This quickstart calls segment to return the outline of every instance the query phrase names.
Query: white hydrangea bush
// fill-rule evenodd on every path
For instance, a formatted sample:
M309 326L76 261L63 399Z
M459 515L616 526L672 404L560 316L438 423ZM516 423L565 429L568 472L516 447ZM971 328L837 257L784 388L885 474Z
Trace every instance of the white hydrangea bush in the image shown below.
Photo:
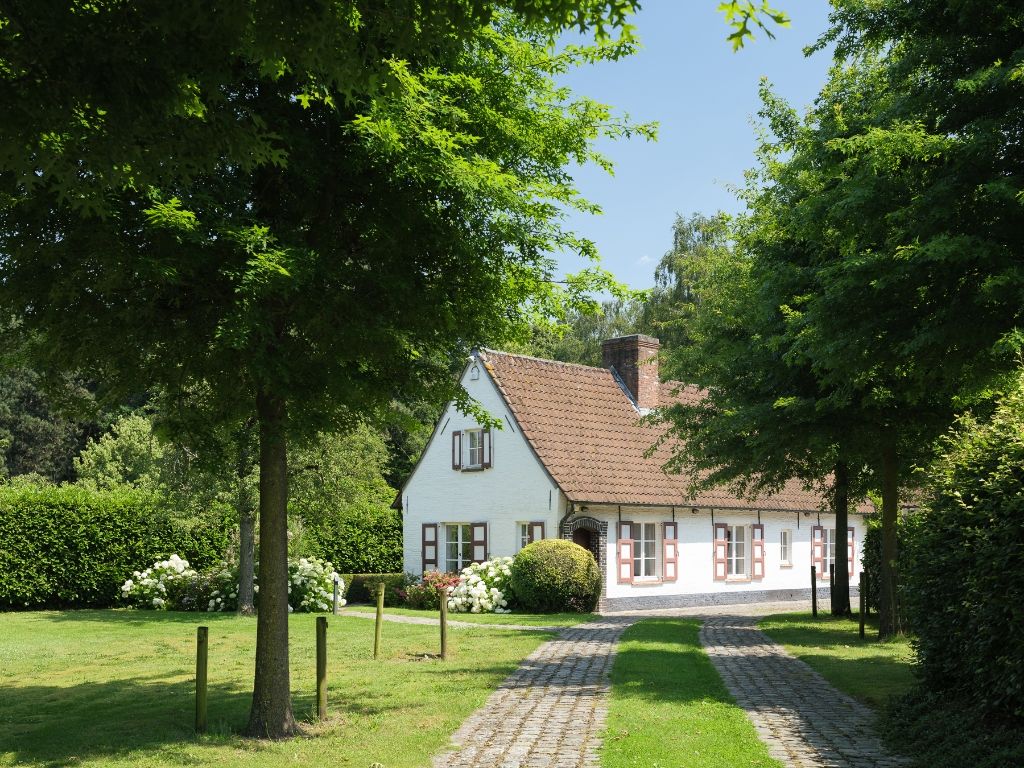
M166 560L155 562L152 566L140 572L136 570L121 588L122 599L130 606L147 609L164 610L177 607L181 596L188 591L198 577L197 572L191 568L187 560L180 558L177 554L173 554Z
M513 557L497 557L484 562L473 564L462 570L458 584L448 589L448 609L454 612L485 613L509 613L512 595L510 586Z
M344 582L334 569L332 563L313 557L299 559L289 563L289 611L302 612L324 612L332 610L335 577L339 582L339 593L344 594ZM339 599L339 605L346 605L345 599Z

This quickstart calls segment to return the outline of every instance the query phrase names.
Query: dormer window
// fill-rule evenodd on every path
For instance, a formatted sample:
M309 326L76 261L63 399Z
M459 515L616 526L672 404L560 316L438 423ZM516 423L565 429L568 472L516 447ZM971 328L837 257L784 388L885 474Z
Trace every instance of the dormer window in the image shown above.
M452 433L452 469L462 471L473 471L489 469L492 465L492 458L493 452L490 428L473 428L465 430L456 431Z

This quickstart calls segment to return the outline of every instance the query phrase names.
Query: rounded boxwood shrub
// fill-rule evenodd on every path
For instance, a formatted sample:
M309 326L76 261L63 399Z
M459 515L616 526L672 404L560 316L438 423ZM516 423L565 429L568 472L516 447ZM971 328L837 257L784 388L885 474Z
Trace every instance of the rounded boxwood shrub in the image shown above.
M595 609L601 592L601 573L593 556L589 551L570 541L555 539L545 539L528 545L517 554L513 562L511 572L511 587L517 604L525 610L540 612L590 612Z

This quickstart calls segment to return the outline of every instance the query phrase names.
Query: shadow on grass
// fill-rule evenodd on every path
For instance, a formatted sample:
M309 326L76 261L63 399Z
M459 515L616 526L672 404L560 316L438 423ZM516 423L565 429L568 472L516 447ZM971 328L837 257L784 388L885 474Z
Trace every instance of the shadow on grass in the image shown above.
M97 758L138 757L138 753L156 752L179 746L190 746L240 740L240 733L248 719L252 691L224 685L208 686L208 735L199 738L194 732L194 680L174 682L155 678L137 677L129 679L82 683L66 687L40 685L0 686L0 754L8 753L15 763L34 763L56 766ZM364 692L358 701L345 701L341 696L331 697L330 710L333 717L378 715L402 708L400 702L376 700ZM299 721L310 721L315 708L314 696L309 693L293 693L293 709ZM265 743L255 740L245 740L246 750L260 750Z
M32 614L34 619L59 623L77 623L98 622L107 624L114 623L125 625L184 624L196 626L239 619L239 615L233 612L215 613L183 611L151 611L131 609L81 609L62 611L43 611ZM249 617L252 622L255 628L255 617Z

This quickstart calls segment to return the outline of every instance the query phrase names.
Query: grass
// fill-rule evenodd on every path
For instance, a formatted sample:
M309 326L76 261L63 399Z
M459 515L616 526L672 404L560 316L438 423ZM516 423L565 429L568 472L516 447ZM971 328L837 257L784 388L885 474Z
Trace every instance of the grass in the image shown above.
M649 619L630 626L623 635L611 674L612 687L607 730L601 757L604 768L644 767L649 768L751 768L780 766L769 754L743 711L735 704L699 643L699 620Z
M528 626L568 627L597 619L597 614L562 613L544 614L521 613L499 614L478 614L449 612L449 621L455 621L484 624L514 624ZM439 619L439 612L435 610L422 610L393 607L385 607L385 615L413 616L434 619ZM377 609L372 605L350 605L348 609L361 612L373 612Z
M276 743L250 741L236 735L246 722L250 703L256 621L227 615L117 611L0 613L0 765L175 766L191 765L234 766L326 765L362 768L377 760L388 768L428 766L431 755L447 747L450 735L524 657L552 634L494 629L452 630L448 641L452 658L445 663L427 656L439 650L436 627L388 623L383 628L382 661L372 660L373 622L355 618L329 617L329 721L313 724L315 669L315 618L309 614L291 616L293 705L308 734L298 739ZM210 626L209 736L193 735L195 627L201 623Z
M912 672L913 652L909 639L903 638L883 641L877 640L877 617L869 617L864 641L859 638L858 619L823 617L815 619L809 614L781 614L767 617L758 624L760 628L819 673L834 686L878 710L893 697L908 692L916 682Z

